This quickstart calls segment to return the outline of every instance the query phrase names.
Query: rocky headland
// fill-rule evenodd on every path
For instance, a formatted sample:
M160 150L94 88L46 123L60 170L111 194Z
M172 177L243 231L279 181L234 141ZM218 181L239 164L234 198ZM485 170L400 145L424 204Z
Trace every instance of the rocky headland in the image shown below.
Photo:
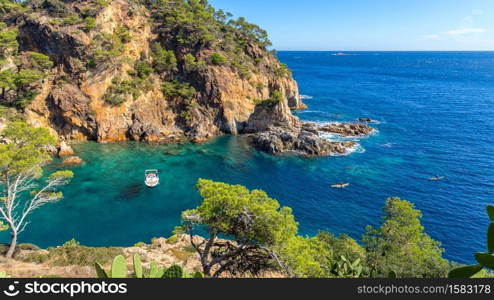
M313 123L305 123L301 122L296 126L276 127L272 127L262 132L256 133L250 136L251 143L260 150L273 154L291 153L306 156L344 155L350 153L358 144L354 141L332 141L323 136L322 133L327 132L340 135L344 137L362 137L373 133L374 129L366 125L349 123L336 123L329 125L320 125Z
M302 123L292 115L292 110L307 108L300 98L297 85L288 68L277 60L276 55L267 50L270 44L265 31L241 18L236 20L212 8L207 2L123 0L103 1L75 1L42 0L25 2L20 8L13 7L0 17L0 32L9 38L9 45L0 48L0 71L3 77L29 75L22 85L3 87L0 97L1 105L15 110L33 126L47 128L62 142L57 153L61 156L70 156L74 154L67 144L73 141L86 141L111 142L129 140L163 143L202 142L217 136L227 134L250 134L255 147L271 153L295 152L312 156L317 155L340 154L354 146L354 142L333 142L325 140L318 132L327 131L347 136L368 134L372 129L364 124L343 124L322 126L315 130L313 125Z

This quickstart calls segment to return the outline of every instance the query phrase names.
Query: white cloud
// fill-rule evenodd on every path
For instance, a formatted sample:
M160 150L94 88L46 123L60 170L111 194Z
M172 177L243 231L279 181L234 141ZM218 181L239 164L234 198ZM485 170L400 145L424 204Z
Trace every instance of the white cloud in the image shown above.
M472 15L476 16L481 15L483 14L483 10L479 9L473 9L471 13Z
M483 33L487 31L485 28L459 28L457 29L456 29L445 32L445 34L456 36L457 35L466 35L478 33Z
M440 36L437 34L429 34L421 36L426 39L438 39Z
M485 28L478 27L475 23L475 17L483 14L484 12L480 9L472 9L471 14L461 19L457 27L448 31L438 33L430 34L423 35L422 38L432 40L440 39L443 40L448 37L452 38L456 40L461 39L477 39L481 37L483 33L489 31Z

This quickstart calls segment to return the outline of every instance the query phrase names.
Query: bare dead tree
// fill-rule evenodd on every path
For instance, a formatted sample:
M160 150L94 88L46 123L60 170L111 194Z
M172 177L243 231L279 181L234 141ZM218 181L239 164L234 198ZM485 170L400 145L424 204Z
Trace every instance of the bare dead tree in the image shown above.
M62 198L63 194L57 190L57 187L67 184L73 176L72 172L68 171L61 171L51 174L44 184L40 189L36 190L39 186L36 180L38 176L36 167L19 173L13 176L6 176L2 193L2 197L0 203L0 212L1 216L9 226L11 235L11 242L5 257L12 258L16 247L18 235L23 232L26 227L29 223L27 220L28 215L35 210L43 205L57 201ZM30 191L29 195L24 194Z

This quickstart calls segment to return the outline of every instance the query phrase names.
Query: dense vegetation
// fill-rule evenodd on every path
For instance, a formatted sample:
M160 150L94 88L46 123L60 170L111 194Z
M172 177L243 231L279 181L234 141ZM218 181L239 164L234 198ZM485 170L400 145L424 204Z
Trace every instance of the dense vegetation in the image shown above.
M445 277L450 267L447 260L443 259L440 244L425 233L420 222L421 214L410 202L396 198L387 199L384 209L383 221L380 228L369 227L363 237L364 246L345 235L336 237L325 231L313 237L297 235L298 225L289 207L280 207L279 203L260 190L249 191L243 186L226 184L207 180L199 180L197 187L204 201L195 209L184 211L182 215L183 224L177 230L191 235L192 245L200 255L204 275L218 277L225 272L232 275L257 275L265 271L277 270L296 277L386 277L391 273L401 277ZM196 229L207 231L209 237L201 243L195 243L192 238ZM227 237L228 241L220 240L218 236Z
M36 86L46 76L45 72L53 67L53 62L46 55L35 52L29 52L19 53L19 45L17 41L18 30L14 28L8 28L5 23L0 22L0 71L0 99L0 103L5 106L11 106L22 109L31 102L38 92Z

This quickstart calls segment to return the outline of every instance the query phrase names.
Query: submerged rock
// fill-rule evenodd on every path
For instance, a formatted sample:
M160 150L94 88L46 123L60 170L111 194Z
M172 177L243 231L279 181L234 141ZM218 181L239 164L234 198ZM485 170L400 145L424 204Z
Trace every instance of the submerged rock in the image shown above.
M80 157L76 156L72 156L65 158L62 163L63 166L71 166L78 165L83 163L83 161Z
M58 151L58 156L61 157L69 156L74 155L74 152L71 146L67 145L66 143L62 141L60 144Z

